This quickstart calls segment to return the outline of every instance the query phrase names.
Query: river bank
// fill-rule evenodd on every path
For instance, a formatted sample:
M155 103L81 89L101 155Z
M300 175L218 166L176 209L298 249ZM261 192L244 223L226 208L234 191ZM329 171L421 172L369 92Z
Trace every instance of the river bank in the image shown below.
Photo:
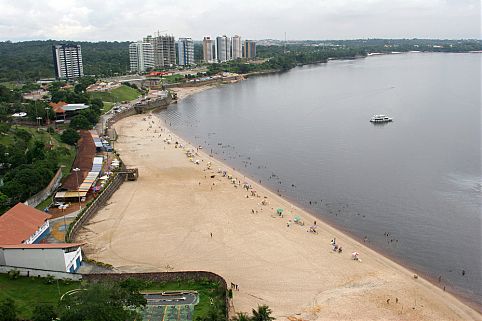
M159 119L153 116L138 115L121 120L115 125L119 138L116 146L126 164L140 168L140 179L136 182L122 185L106 205L82 230L78 239L87 242L86 252L89 257L112 264L122 271L207 270L220 274L228 281L239 285L239 291L234 292L234 305L237 311L249 311L258 304L268 304L278 319L285 320L288 316L309 320L348 319L365 320L384 319L403 320L481 320L480 314L463 304L457 299L421 278L415 279L410 271L387 259L344 234L319 221L316 225L317 233L308 232L316 219L307 213L200 151L193 157L199 160L200 166L190 162L182 148L176 148L174 142L178 141L184 146L190 145L169 131ZM218 173L218 168L225 169L239 182L248 181L256 191L256 197ZM329 241L333 239L344 249L342 253L333 252ZM360 252L361 261L351 260L352 251ZM305 226L293 223L294 216L300 216ZM276 208L284 208L283 218L276 214ZM163 141L170 137L171 145ZM208 161L212 163L211 169L207 168ZM269 205L261 205L264 199Z

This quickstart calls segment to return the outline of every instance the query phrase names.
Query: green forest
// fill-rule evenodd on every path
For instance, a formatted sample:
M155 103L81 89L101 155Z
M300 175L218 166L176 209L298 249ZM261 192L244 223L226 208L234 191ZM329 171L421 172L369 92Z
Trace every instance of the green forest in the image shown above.
M52 50L52 45L62 43L70 43L67 41L62 41L49 40L45 41L28 41L15 43L8 41L4 42L0 42L0 82L8 82L10 81L21 82L37 80L43 78L54 78L54 72ZM85 75L94 75L98 77L125 74L129 69L129 55L128 50L129 42L74 42L81 45Z
M285 43L278 41L276 45L266 46L257 46L257 57L270 60L262 64L247 64L242 61L233 61L210 67L210 73L224 70L243 73L271 70L285 70L301 64L324 62L330 58L353 58L359 56L364 56L369 52L389 52L393 51L406 52L411 50L437 52L464 52L482 50L482 42L478 40L443 40L421 39L357 39L353 40L316 40L297 41ZM48 41L0 42L0 82L25 82L54 77L52 52L51 45L61 43L70 43L67 41L46 40ZM81 45L84 65L84 74L99 77L119 75L129 73L129 55L128 50L129 42L74 42ZM202 45L199 41L194 43L195 61L202 61Z

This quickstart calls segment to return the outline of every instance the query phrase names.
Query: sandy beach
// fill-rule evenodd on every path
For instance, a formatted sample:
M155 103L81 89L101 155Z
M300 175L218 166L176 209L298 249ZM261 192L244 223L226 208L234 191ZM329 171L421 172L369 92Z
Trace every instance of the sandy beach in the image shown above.
M119 270L129 272L198 270L213 271L239 287L239 291L234 291L234 307L236 312L249 312L263 303L269 306L277 320L482 320L482 315L453 296L420 277L414 279L414 273L366 247L361 243L336 230L199 150L191 161L186 155L186 149L197 149L171 133L162 121L153 115L137 115L122 120L115 125L118 135L116 147L127 167L139 167L139 181L124 183L107 204L81 231L77 240L88 243L84 249L89 258L112 264ZM334 239L343 252L334 252L330 241ZM300 216L305 225L293 222L294 216ZM353 251L358 252L360 260L352 260ZM249 190L242 188L245 181L253 187ZM282 217L275 212L277 208L284 208ZM224 177L218 170L227 172L232 178ZM316 221L316 234L309 231ZM179 143L184 147L176 148L175 142Z
M201 86L185 87L174 87L170 89L172 91L177 94L178 101L179 100L183 99L193 94L201 92L211 88L217 87L219 85L199 85Z

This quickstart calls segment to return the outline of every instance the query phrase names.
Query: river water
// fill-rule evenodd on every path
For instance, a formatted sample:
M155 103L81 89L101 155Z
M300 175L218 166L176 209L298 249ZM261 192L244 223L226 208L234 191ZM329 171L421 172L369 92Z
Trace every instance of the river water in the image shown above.
M171 124L173 131L240 171L330 223L360 239L367 238L368 245L436 280L441 275L443 285L475 301L482 302L481 231L481 54L407 53L299 67L288 72L254 77L238 83L209 90L187 98L161 112L160 116ZM382 113L394 118L394 122L384 125L375 125L369 122L371 115Z

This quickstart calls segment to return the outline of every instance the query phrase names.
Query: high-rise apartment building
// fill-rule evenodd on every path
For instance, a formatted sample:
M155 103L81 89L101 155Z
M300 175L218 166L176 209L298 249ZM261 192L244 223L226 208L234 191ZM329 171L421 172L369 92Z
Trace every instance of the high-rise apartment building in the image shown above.
M237 35L236 34L233 38L232 36L232 59L235 59L242 58L242 46L241 37Z
M59 45L53 45L52 47L53 59L55 71L55 77L59 79L63 79L72 80L83 76L83 65L82 60L81 45L65 44L61 44Z
M133 72L145 72L149 68L154 68L155 66L154 56L154 52L152 44L147 42L139 41L129 45L130 69Z
M153 48L154 55L154 59L155 67L168 67L172 66L176 64L176 59L175 40L173 36L166 35L162 36L158 34L157 36L153 36L149 35L143 39L145 43L146 42L151 44Z
M231 39L224 35L216 38L217 56L218 63L219 62L224 62L232 59L231 52Z
M256 56L256 42L251 40L245 40L243 44L243 57L249 59L254 59Z
M216 44L214 39L210 39L210 37L204 37L203 42L203 58L205 62L210 63L214 63L217 61L216 48Z
M179 38L178 43L178 64L182 66L193 65L194 63L194 43L192 39L190 38Z

